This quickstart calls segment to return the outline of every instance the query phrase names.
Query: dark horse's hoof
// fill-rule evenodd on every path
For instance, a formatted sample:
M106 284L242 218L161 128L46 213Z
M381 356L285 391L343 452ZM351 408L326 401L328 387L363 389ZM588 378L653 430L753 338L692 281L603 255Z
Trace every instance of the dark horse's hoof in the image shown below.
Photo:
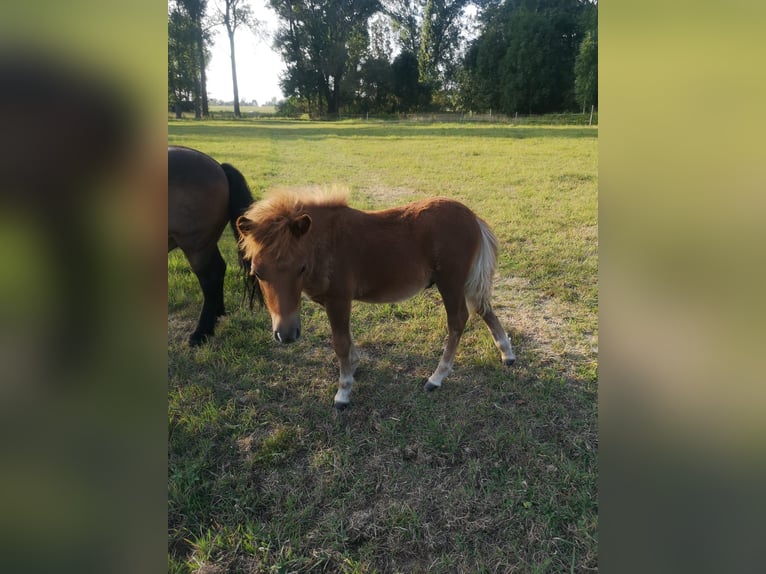
M339 412L343 411L348 407L350 403L345 403L336 401L335 400L334 405L335 410Z
M210 338L210 334L203 333L199 333L195 332L190 336L189 341L189 346L194 347L199 346L206 342Z
M440 385L437 385L429 381L427 381L424 387L427 392L430 392L436 390L440 388Z
M512 359L505 359L503 362L505 366L512 366L515 362L516 359L514 358Z

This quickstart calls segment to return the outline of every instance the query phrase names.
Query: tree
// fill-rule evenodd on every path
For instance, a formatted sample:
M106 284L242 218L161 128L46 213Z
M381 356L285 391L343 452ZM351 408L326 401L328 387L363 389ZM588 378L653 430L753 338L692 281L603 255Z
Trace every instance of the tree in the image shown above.
M575 58L583 36L581 16L590 3L579 0L508 0L503 4L488 7L484 12L482 33L472 44L464 61L465 68L461 76L461 94L463 102L485 108L489 107L507 113L542 113L574 109L576 105L574 83Z
M485 33L481 42L470 45L466 53L458 75L459 91L459 104L462 109L481 112L492 109L498 109L498 104L500 97L500 85L498 81L498 66L506 48L502 38L498 38L497 34Z
M379 13L370 19L368 26L368 53L370 57L377 59L384 59L390 62L391 55L394 53L394 45L396 41L390 24L391 22L389 18L383 14Z
M225 27L229 41L232 76L234 111L235 117L241 117L237 77L235 49L235 32L243 25L252 28L258 26L252 14L252 8L247 4L247 0L223 0L223 6L217 3L217 8L221 24Z
M321 116L324 102L330 115L336 115L340 110L343 98L344 79L349 70L360 65L359 59L350 63L349 58L352 45L361 37L367 37L367 21L379 8L378 0L337 0L332 2L317 0L270 0L270 4L282 22L275 38L275 45L279 47L287 65L287 72L281 83L286 95L294 95L315 102L317 110Z
M195 58L193 24L188 16L179 5L169 5L168 24L168 102L169 108L174 109L177 117L181 117L181 112L192 108L196 95L196 87L197 63Z
M423 14L418 55L419 73L419 80L424 83L431 85L436 85L437 79L437 70L435 38L434 28L436 27L435 16L434 0L427 0Z
M425 0L381 0L381 9L391 20L395 29L398 33L399 42L403 51L408 51L414 54L418 53L421 44L420 37L420 31L424 8L425 4Z
M392 70L391 65L387 58L366 57L361 63L356 74L350 74L349 78L353 80L354 96L354 111L358 113L369 112L391 112L394 105L394 99L392 83Z
M382 0L383 12L393 21L393 26L399 33L399 41L403 52L410 52L417 55L420 85L427 86L429 92L442 91L453 85L459 64L457 57L460 50L463 32L462 16L465 8L471 0Z
M392 76L393 90L397 99L399 111L406 112L417 108L427 93L430 100L430 92L428 87L422 85L419 81L419 73L417 56L412 51L403 51L397 56L392 65Z
M461 30L460 17L469 0L427 0L424 10L420 36L420 40L418 56L420 79L422 83L441 88L452 79L454 72L454 55L460 43Z
M168 28L168 68L169 106L175 108L179 118L181 110L194 109L196 119L208 115L208 104L206 86L206 64L208 57L207 46L210 41L209 23L205 17L207 0L173 0L169 5Z
M593 3L584 13L582 20L586 35L580 45L575 62L575 93L578 103L582 105L583 114L589 104L598 106L598 39L597 6Z
M588 104L598 105L598 81L597 77L598 69L598 45L597 36L589 31L581 44L575 63L575 93L578 101L582 106L584 114Z
M274 44L281 52L286 65L286 72L280 83L284 94L287 96L286 105L295 114L304 107L298 102L304 102L309 113L314 103L320 114L322 113L321 97L322 87L322 79L318 67L319 57L317 43L313 41L313 36L317 34L321 23L313 5L303 1L281 0L270 0L270 5L283 23L275 35Z
M209 116L206 80L207 51L206 46L210 39L209 30L203 23L207 8L207 0L176 0L177 5L182 8L189 18L191 29L191 38L196 55L197 72L195 76L195 115L196 119Z

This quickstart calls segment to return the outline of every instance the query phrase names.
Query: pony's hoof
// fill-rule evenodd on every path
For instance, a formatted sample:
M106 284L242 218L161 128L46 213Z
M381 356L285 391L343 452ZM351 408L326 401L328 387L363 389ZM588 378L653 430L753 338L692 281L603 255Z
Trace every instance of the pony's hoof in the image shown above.
M346 402L347 403L336 401L335 400L334 405L335 410L339 412L343 411L348 407L350 403Z
M515 363L516 359L514 358L507 358L509 359L504 359L503 362L505 366L511 366Z
M199 346L206 342L209 338L209 334L195 332L190 336L189 341L189 346L194 347Z
M432 381L427 381L424 388L428 392L430 392L440 388L440 385L437 385L431 382Z

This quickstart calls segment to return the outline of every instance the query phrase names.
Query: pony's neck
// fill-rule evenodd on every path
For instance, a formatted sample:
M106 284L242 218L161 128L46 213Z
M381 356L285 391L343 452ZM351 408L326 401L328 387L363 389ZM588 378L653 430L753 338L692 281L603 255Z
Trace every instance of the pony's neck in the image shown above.
M312 220L312 230L309 241L306 246L307 250L306 254L311 263L310 281L305 284L304 289L311 297L312 293L318 296L325 289L334 265L334 261L336 250L336 243L341 235L348 232L344 221L347 212L353 210L347 206L327 205L310 205L306 210Z

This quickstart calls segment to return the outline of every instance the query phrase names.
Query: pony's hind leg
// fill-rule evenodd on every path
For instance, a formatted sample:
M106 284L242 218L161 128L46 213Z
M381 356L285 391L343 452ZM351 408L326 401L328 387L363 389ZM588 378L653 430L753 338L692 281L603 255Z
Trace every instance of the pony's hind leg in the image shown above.
M486 304L483 311L480 315L490 330L496 346L501 351L501 359L506 366L510 366L514 363L516 358L509 339L506 332L502 327L497 317L494 313L490 305Z
M448 336L446 345L436 369L426 382L425 389L431 391L440 388L445 377L451 372L457 348L466 324L469 314L464 298L462 294L457 295L444 291L440 288L448 319Z
M190 337L189 344L193 346L201 345L213 333L217 318L225 313L223 297L223 293L226 264L215 244L212 249L190 254L185 252L192 268L198 279L203 295L203 305L196 329Z

